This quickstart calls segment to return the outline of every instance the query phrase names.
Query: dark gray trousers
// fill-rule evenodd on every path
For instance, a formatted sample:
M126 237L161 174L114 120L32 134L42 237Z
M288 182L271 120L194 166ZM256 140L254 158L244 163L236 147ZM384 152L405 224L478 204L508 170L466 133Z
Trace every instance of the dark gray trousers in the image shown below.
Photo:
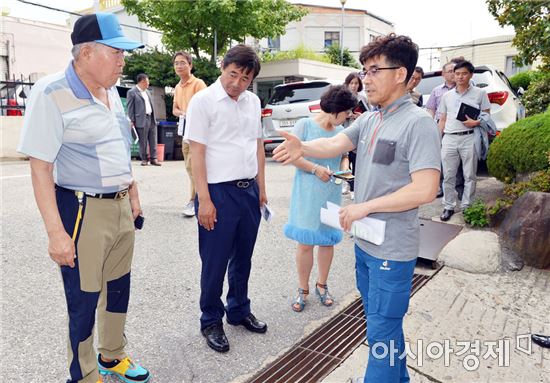
M154 121L152 116L148 116L146 126L142 127L135 127L139 138L139 147L140 157L142 161L148 161L148 156L150 160L157 160L157 127ZM147 151L149 145L150 156L149 156Z

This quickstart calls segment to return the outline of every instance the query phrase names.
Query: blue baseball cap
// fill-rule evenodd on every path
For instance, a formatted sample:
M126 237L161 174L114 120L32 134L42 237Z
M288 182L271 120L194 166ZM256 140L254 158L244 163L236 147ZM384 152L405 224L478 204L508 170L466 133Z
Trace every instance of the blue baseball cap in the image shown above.
M97 42L117 49L130 50L144 47L143 43L131 40L124 36L120 25L116 16L110 13L94 13L96 14L85 15L79 18L75 23L71 34L71 38L73 45L88 42Z

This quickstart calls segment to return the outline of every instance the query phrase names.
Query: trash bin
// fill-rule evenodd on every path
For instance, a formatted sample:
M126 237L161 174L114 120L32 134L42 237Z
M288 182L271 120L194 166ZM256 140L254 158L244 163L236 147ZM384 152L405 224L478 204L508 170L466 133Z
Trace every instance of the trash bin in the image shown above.
M139 147L139 143L132 143L131 146L131 158L140 158Z
M164 144L164 160L172 160L174 153L174 144L177 133L177 122L165 121L160 121L158 124L158 144Z

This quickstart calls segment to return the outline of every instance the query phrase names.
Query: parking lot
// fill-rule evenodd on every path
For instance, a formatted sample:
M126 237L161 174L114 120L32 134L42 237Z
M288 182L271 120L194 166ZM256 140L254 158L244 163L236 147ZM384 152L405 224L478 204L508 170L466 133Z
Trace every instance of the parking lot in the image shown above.
M262 222L255 252L249 290L254 314L270 325L266 335L251 334L239 327L225 326L231 346L229 354L218 354L209 349L199 331L199 287L200 265L198 254L196 219L182 218L181 212L187 197L188 186L183 162L164 162L162 167L142 167L134 161L135 176L139 183L140 197L146 219L144 230L137 234L132 276L132 289L126 333L129 341L128 354L151 370L155 382L218 382L241 381L293 345L297 340L317 327L355 298L353 244L348 237L337 247L329 284L338 301L334 308L322 307L313 295L303 313L293 313L289 307L296 288L294 257L295 243L283 237L282 228L286 221L294 168L281 166L268 159L266 172L269 203L276 215L271 223ZM67 378L66 357L66 309L59 270L47 255L47 236L33 197L28 161L0 162L2 189L2 296L1 325L3 382L62 382ZM310 286L316 281L313 272Z

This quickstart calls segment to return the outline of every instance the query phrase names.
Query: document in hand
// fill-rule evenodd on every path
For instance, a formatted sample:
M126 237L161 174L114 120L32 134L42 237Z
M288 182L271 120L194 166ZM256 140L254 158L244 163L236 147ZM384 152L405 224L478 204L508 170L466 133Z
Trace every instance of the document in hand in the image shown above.
M481 110L479 109L464 103L461 103L457 114L457 118L456 119L463 122L467 120L467 115L470 119L477 120L480 114Z
M372 243L376 245L380 245L384 242L386 222L375 218L366 217L352 223L352 227L349 233L357 237ZM330 202L327 202L327 208L321 208L320 212L321 222L329 226L342 230L339 220L339 214L340 206Z
M138 136L136 128L135 128L133 124L131 127L132 131L132 138L134 139L133 143L136 144L137 144L139 140L139 136Z
M265 204L260 208L262 216L266 222L271 222L274 216L274 214L270 207L266 204Z

